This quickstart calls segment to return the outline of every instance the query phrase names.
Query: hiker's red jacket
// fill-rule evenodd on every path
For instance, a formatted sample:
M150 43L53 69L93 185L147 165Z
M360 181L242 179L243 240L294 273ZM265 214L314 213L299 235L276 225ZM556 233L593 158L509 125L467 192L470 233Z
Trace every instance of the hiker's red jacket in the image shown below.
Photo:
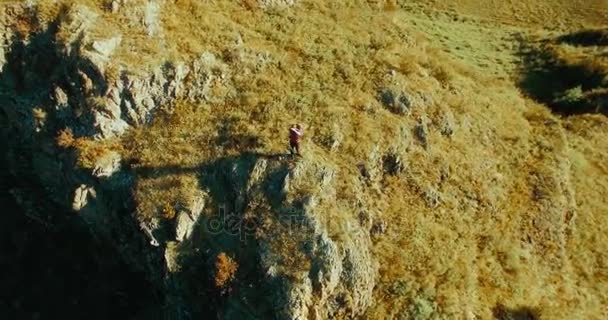
M301 140L303 135L303 131L301 129L295 128L290 128L290 134L289 138L291 143L299 143Z

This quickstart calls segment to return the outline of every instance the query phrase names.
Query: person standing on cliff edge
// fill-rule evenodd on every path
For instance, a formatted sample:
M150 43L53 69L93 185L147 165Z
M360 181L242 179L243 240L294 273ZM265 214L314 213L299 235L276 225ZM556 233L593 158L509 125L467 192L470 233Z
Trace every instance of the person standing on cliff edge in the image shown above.
M300 146L303 135L303 130L301 124L296 124L298 125L292 125L289 130L290 151L291 155L296 155L301 156L300 151Z

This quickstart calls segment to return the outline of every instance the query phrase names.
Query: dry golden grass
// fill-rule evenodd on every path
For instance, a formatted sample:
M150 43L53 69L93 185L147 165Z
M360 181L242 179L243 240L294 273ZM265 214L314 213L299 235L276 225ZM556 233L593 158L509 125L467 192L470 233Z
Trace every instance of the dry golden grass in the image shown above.
M74 141L74 146L78 153L78 165L83 168L90 169L94 168L96 164L96 161L103 157L111 152L121 152L123 148L119 141L113 140L107 140L102 142L91 140L87 138L79 138Z
M406 6L412 3L421 3L424 7L436 10L439 9L458 13L467 16L479 17L487 20L499 22L503 24L541 29L577 30L586 27L600 26L605 25L608 20L608 3L602 0L563 0L541 1L528 0L516 1L486 0L487 1L471 0L419 0L417 1L399 1Z
M97 141L83 137L75 138L72 132L69 128L60 131L55 140L58 146L66 149L73 148L77 153L77 163L79 167L87 169L94 169L97 160L112 152L124 152L124 149L120 141L112 140Z

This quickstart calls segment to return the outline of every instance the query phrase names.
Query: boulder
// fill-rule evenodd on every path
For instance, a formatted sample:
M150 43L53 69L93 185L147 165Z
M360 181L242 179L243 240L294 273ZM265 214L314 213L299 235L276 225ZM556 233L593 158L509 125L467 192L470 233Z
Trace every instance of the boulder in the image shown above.
M88 205L89 197L95 198L96 194L95 190L91 187L81 184L75 191L72 206L73 211L79 211Z
M445 111L441 119L440 128L441 134L447 137L452 137L454 133L455 129L455 122L453 113L451 111L447 110L448 111Z
M53 96L52 97L55 104L55 109L59 111L59 110L63 110L69 107L69 100L68 96L65 92L61 87L56 87L53 92Z
M395 114L402 115L409 114L410 110L413 105L412 98L407 94L403 92L395 94L393 90L389 89L382 89L379 94L379 99L382 104L390 111Z
M385 155L384 155L382 159L384 173L390 175L395 176L399 174L404 171L404 166L403 164L400 156L394 153L389 153Z
M425 122L421 120L416 125L414 129L414 133L416 137L422 146L426 149L428 146L428 128Z
M190 203L182 210L178 214L176 218L176 224L175 229L176 239L178 242L182 242L190 238L193 232L195 226L198 221L201 214L204 208L205 204L205 195L201 193L200 195L195 196L191 203Z
M118 48L122 41L122 35L118 35L111 38L106 39L94 40L90 43L82 53L82 57L89 60L92 66L100 75L104 74L107 66L114 51Z
M180 242L190 237L194 224L195 220L192 219L186 211L182 211L177 214L176 220L176 240Z
M295 5L297 2L297 0L258 0L260 7L264 8L268 8L287 7Z
M114 174L120 171L121 167L121 156L116 152L108 152L98 159L95 163L94 168L92 172L92 175L99 178L109 178Z
M159 34L162 30L160 17L161 5L158 1L153 0L146 3L143 9L143 17L142 22L146 29L148 36L155 36Z
M99 15L85 5L75 5L60 22L60 26L62 31L62 39L58 42L65 56L74 56L89 42L89 31L99 16Z
M197 101L220 102L222 97L219 97L213 94L213 89L222 85L222 83L226 81L229 75L227 66L211 52L205 52L199 56L199 58L192 63L191 82L189 86L190 90L186 94L191 101Z

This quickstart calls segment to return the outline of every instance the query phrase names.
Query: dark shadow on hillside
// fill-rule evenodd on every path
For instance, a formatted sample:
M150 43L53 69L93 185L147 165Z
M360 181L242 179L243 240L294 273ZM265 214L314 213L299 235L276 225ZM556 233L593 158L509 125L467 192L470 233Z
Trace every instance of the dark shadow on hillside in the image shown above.
M3 169L0 175L0 207L4 208L0 220L0 284L0 314L5 319L123 319L136 317L149 318L143 315L149 310L157 310L162 301L161 295L141 271L137 271L116 255L115 248L91 234L80 217L70 211L68 199L73 196L68 190L75 190L78 184L57 169L59 161L69 166L72 155L67 152L61 154L59 160L52 145L56 131L75 121L72 114L58 112L43 112L55 109L51 98L54 88L60 87L67 91L78 86L73 63L74 57L67 57L60 52L55 43L60 18L43 30L34 9L29 9L16 19L27 24L27 28L12 27L12 37L5 55L6 62L0 76L0 163ZM36 109L47 116L43 125L36 116ZM75 128L77 134L86 135L86 128ZM77 97L79 92L68 92L69 97ZM67 10L64 6L59 15L64 15ZM79 122L87 122L86 117Z
M0 77L0 84L3 92L10 93L19 105L20 113L30 112L35 108L41 108L46 111L48 117L45 122L50 125L44 129L50 133L69 126L76 137L87 136L92 136L96 125L87 97L99 96L104 94L108 88L105 78L99 69L88 59L80 56L80 48L85 35L81 34L70 44L71 50L64 50L57 42L60 25L69 15L69 7L64 5L60 10L56 19L45 26L38 20L33 8L23 14L31 26L27 33L14 26L10 27L11 33L10 46L6 48L6 62L5 67ZM69 98L69 106L56 111L52 100L56 89L61 89ZM91 88L87 90L89 83Z
M259 245L255 232L262 223L257 215L244 215L250 201L247 197L247 190L253 170L260 159L265 159L272 162L284 172L287 165L284 154L263 154L252 152L246 152L239 155L224 157L211 162L192 167L140 168L135 169L136 175L153 176L181 173L196 173L199 178L199 188L206 191L209 196L205 203L206 213L196 220L192 235L180 245L179 262L184 268L170 277L180 286L179 290L185 297L198 299L185 303L192 307L191 314L192 318L213 316L218 319L230 318L239 319L264 319L273 317L273 310L268 307L272 304L267 300L275 294L264 280L260 266ZM238 264L237 276L228 287L218 288L214 282L215 268L215 259L222 252L233 258ZM205 301L204 305L196 301Z
M493 315L496 320L533 320L540 319L536 311L532 309L524 307L515 309L510 309L502 305L497 305L493 310Z
M596 29L594 30L584 30L570 34L565 35L558 38L558 42L578 46L608 46L608 29Z
M170 175L174 175L190 173L196 173L201 174L202 172L206 172L209 167L213 167L214 165L204 164L193 166L185 166L173 165L156 167L158 166L145 166L139 165L137 161L133 160L128 164L137 177L146 178L152 178ZM224 160L229 159L250 158L272 160L285 160L292 159L290 155L282 153L277 153L265 154L257 152L246 152L238 156L225 158Z
M212 318L259 319L271 318L275 315L270 298L276 295L275 288L270 287L262 276L263 272L260 268L260 245L256 234L263 222L258 214L247 214L251 199L247 198L247 190L251 183L252 172L261 159L267 160L269 168L261 179L255 183L271 206L280 206L285 199L281 186L289 171L291 157L285 154L266 154L255 152L246 152L237 155L222 157L214 161L193 166L148 167L133 165L133 171L136 178L151 178L177 174L192 173L198 176L199 188L207 193L205 204L205 212L196 221L189 238L179 245L179 264L184 267L178 272L170 275L172 281L178 284L179 295L187 299L196 297L197 301L183 301L182 303L192 308L184 318L208 317L213 314ZM236 277L229 287L217 288L214 281L215 269L215 259L222 252L233 258L239 264ZM183 315L181 310L172 310L168 312L175 315ZM173 236L169 230L167 240L172 240ZM198 301L207 302L202 305ZM168 228L174 230L174 225Z
M145 318L145 310L162 303L162 297L155 289L151 287L142 273L132 271L123 261L117 259L113 249L93 239L74 218L54 228L49 228L29 218L24 209L14 201L7 190L0 188L0 204L4 210L0 218L0 267L3 271L0 275L0 314L6 319L125 319L135 317ZM69 216L68 212L63 212L58 208L44 206L44 211ZM3 175L9 187L14 180Z
M564 116L589 113L608 113L608 107L603 96L599 98L593 96L587 98L586 93L600 88L606 75L599 73L591 73L583 64L567 64L553 56L546 46L551 42L544 41L539 43L523 43L519 53L522 60L518 85L527 95L535 100L548 106L554 113Z

